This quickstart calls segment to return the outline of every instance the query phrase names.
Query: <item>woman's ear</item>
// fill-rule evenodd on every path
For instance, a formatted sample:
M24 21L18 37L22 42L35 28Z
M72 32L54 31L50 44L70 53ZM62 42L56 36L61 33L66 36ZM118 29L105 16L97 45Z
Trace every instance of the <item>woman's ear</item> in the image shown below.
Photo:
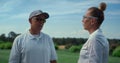
M91 20L91 25L93 25L97 23L96 19L94 18L92 19Z
M92 18L90 22L92 26L93 24L94 26L94 20Z

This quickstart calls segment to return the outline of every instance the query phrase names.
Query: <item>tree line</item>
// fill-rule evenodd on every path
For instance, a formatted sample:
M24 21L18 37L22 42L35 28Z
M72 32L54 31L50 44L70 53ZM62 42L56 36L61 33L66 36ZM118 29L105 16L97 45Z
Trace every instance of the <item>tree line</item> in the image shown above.
M87 40L89 38L69 38L71 37L63 38L57 38L53 37L53 40L55 44L60 45L69 45L67 44L72 45L77 45L84 44ZM9 32L7 36L5 34L1 34L0 37L0 42L13 42L15 38L19 35L21 34L19 33L15 33L14 31L10 31L12 32ZM115 47L120 45L120 39L108 39L110 46L111 47L115 48Z
M0 35L0 42L13 42L15 38L19 35L21 35L16 33L12 31L8 33L8 35L7 37L4 33Z
M68 49L73 46L79 46L83 45L87 40L89 38L69 38L71 37L65 38L59 38L53 37L53 42L54 40L55 45L59 46L60 45L65 45L65 48ZM5 45L3 44L1 43L5 42L3 43L7 42L7 44L9 43L8 42L12 43L17 36L21 34L20 33L16 33L12 31L8 33L8 36L4 35L6 34L1 34L0 37L0 45L3 45L1 46L0 47L3 47L6 45L6 46L5 48L8 48L7 46L9 46L7 45L5 43ZM120 46L120 39L108 39L110 46L110 54L112 54L115 49L119 46ZM10 50L11 46L11 45L10 44L9 47ZM79 47L77 47L77 48L78 48Z

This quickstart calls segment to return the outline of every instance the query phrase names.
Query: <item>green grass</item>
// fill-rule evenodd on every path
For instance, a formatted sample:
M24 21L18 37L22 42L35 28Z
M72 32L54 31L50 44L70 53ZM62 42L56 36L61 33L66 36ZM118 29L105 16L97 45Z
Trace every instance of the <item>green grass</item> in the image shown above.
M9 56L10 50L0 50L0 63L8 63Z
M58 63L77 63L79 57L79 53L72 53L68 51L64 50L59 50L57 51L58 57ZM10 50L0 50L0 63L8 63L8 61ZM109 56L109 63L120 63L120 57L115 57Z
M120 63L120 57L115 57L109 56L109 63Z
M57 51L58 57L58 63L77 63L78 57L79 59L79 54L77 53L73 53L63 50L59 50Z

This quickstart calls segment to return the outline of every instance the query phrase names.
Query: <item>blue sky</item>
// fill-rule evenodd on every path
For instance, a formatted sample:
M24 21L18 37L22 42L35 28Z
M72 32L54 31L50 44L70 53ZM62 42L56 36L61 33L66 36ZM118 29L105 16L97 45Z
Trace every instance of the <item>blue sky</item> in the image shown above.
M50 15L50 17L45 24L43 30L42 30L43 32L48 34L52 37L69 37L84 38L88 38L89 36L88 32L87 31L83 29L82 22L82 17L85 13L88 8L92 6L98 7L99 3L102 2L106 2L107 4L107 8L105 12L105 18L104 22L101 27L101 28L103 31L104 35L108 38L119 38L120 40L120 21L120 0L0 0L0 34L5 33L6 35L11 31L13 31L17 33L23 33L27 31L30 27L30 25L28 21L29 14L34 10L36 10L40 9L44 11L49 13Z

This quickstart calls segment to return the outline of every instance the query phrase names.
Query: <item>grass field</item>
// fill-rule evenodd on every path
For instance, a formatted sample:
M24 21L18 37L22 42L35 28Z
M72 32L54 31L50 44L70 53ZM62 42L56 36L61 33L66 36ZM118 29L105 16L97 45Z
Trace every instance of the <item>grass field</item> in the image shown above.
M77 61L79 57L79 53L73 53L63 50L59 50L57 51L58 57L58 63L77 63ZM10 50L0 50L0 63L8 63L8 61ZM120 57L114 57L110 56L109 59L109 63L120 63Z
M0 50L0 63L8 63L8 61L10 50Z

